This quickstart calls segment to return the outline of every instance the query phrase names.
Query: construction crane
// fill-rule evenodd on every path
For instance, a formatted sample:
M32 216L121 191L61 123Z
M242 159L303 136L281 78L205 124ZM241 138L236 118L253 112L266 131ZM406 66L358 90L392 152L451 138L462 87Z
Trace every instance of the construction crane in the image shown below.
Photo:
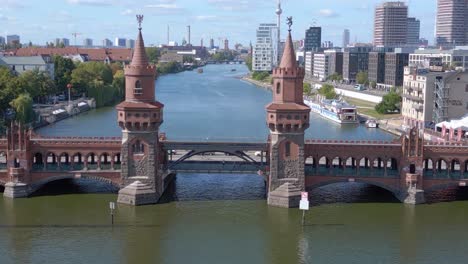
M77 32L73 32L72 35L74 38L74 45L76 46L77 45L76 40L77 40L77 36L82 35L82 34Z

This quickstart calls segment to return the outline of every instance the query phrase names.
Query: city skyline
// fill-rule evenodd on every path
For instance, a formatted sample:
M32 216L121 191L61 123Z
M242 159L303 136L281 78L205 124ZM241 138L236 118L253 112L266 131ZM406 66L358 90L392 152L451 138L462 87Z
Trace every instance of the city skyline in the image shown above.
M44 44L58 37L73 39L72 32L82 33L77 39L78 44L86 38L94 39L94 43L100 43L104 38L114 39L115 37L134 38L133 16L138 13L145 13L146 23L145 33L148 45L167 43L167 24L171 29L171 39L179 43L186 35L186 25L192 25L192 41L199 44L201 37L207 41L212 37L218 46L221 39L228 38L231 43L241 43L245 45L255 40L255 29L261 23L276 22L275 8L276 10L277 0L245 0L241 1L229 0L204 0L194 5L193 1L185 0L143 0L136 4L128 0L111 1L107 0L52 0L50 5L45 6L36 0L19 2L11 0L0 0L0 20L4 26L1 35L20 34L22 43L32 42L36 44ZM351 42L372 42L374 7L383 1L377 0L354 1L330 0L325 3L302 0L282 0L283 16L293 16L295 20L293 39L304 39L305 29L312 25L321 26L323 30L323 40L341 44L343 29L348 28L351 32ZM431 1L411 1L409 8L409 16L415 17L421 20L421 36L433 43L436 12L436 0ZM284 39L287 33L283 31L280 38Z

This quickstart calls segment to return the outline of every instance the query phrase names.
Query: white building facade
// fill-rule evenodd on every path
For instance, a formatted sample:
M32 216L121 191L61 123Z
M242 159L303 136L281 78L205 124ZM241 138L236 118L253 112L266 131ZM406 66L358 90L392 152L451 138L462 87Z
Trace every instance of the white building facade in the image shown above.
M453 66L454 68L459 67L463 70L468 70L468 47L458 47L451 50L427 49L421 49L417 50L409 55L409 66L414 66L423 67L426 59L435 58L441 58L444 65L449 66Z
M321 81L325 81L328 78L329 74L329 54L321 53L315 53L314 56L313 76Z
M447 72L435 71L426 68L410 67L405 67L405 71L403 93L402 114L404 118L404 124L411 127L423 128L432 123L434 124L459 118L465 115L468 111L468 72L454 71Z
M266 71L270 72L277 66L278 50L278 32L277 25L273 23L265 23L260 25L256 34L257 40L254 48L252 65L253 71Z

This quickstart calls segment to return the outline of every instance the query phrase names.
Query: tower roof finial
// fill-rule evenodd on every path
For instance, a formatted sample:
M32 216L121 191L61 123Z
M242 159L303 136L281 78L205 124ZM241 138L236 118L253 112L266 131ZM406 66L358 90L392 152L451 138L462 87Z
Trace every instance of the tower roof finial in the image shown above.
M144 16L142 15L136 15L137 20L139 25L139 28L138 28L141 32L142 28L141 25L143 21Z
M292 40L291 31L291 27L293 23L292 21L292 17L288 17L287 19L287 23L289 27L289 31L284 50L281 62L279 67L282 68L286 68L295 69L297 66L296 58L295 54L294 47Z
M288 17L287 18L287 24L289 28L290 29L288 29L290 33L291 31L291 27L293 24L293 20L292 16Z

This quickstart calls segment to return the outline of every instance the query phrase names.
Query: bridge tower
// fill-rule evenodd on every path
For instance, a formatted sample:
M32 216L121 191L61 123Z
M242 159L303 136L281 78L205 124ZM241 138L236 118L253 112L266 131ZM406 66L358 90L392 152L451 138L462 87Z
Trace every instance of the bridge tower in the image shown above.
M125 66L126 90L125 89L126 96L125 101L121 103L116 107L118 114L118 121L119 125L122 129L122 149L121 153L122 163L121 169L122 185L126 187L119 191L118 202L126 204L136 205L157 203L164 190L162 177L163 177L159 162L160 151L159 138L158 139L159 128L163 121L163 109L164 105L155 100L155 92L156 67L149 64L145 48L141 30L141 24L144 16L138 15L137 18L140 25L132 60L130 65Z
M298 207L300 198L300 192L305 190L304 151L304 135L305 131L309 126L309 120L310 108L304 104L303 97L303 81L305 73L304 69L297 65L295 53L293 46L291 34L290 28L280 66L273 71L273 102L266 107L267 113L267 123L270 130L270 171L268 187L268 204L281 207ZM293 21L289 20L290 27Z
M7 131L7 157L8 181L5 186L4 196L11 198L20 198L27 197L30 191L29 186L30 180L29 173L31 166L30 136L31 131L25 129L21 123L16 122L12 122Z
M423 135L419 133L419 128L413 127L408 133L402 137L402 148L403 158L401 163L402 169L400 179L401 177L399 199L406 204L418 204L425 203L425 200L423 188L423 179L424 145Z

